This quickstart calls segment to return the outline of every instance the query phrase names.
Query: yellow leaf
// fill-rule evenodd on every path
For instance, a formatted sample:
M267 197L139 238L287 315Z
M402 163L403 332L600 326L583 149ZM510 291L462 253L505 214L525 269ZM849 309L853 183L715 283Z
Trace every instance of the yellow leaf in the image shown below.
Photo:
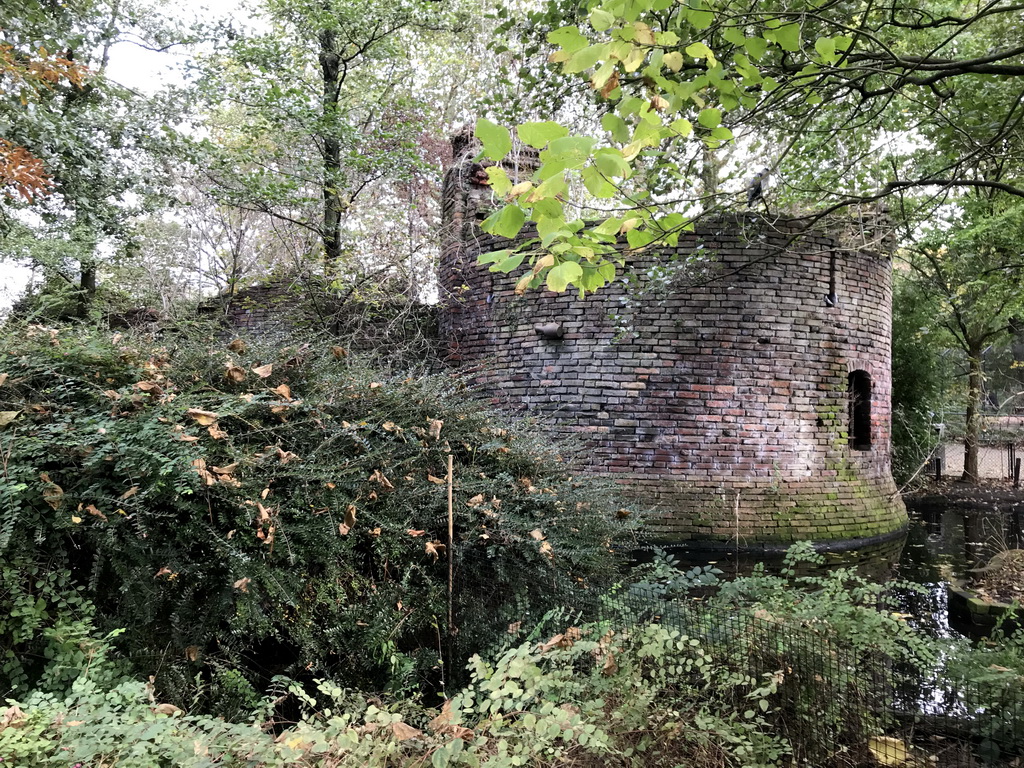
M79 524L84 520L80 517L73 515L71 518L72 520L75 524Z
M546 556L550 559L554 558L553 548L549 542L544 541L539 548L540 553Z
M509 198L517 197L524 193L532 190L534 186L532 182L524 181L513 186L508 194Z
M202 426L210 426L216 423L219 417L216 413L198 409L188 409L185 414L191 417Z
M267 365L252 368L251 371L261 378L267 378L272 374L273 370L273 364L267 364Z
M20 411L0 411L0 427L4 427L13 422L16 417L20 414Z
M884 766L900 766L912 761L912 756L905 742L896 738L885 736L873 736L868 739L868 748L877 761Z

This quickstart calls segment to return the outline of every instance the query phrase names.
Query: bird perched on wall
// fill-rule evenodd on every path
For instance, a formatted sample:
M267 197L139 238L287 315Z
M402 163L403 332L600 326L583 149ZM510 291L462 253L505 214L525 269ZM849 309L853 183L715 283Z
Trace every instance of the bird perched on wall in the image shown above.
M770 169L766 167L756 173L748 183L746 188L747 196L747 208L752 207L756 201L761 200L764 204L767 213L767 204L765 200L764 195L767 180L770 173Z

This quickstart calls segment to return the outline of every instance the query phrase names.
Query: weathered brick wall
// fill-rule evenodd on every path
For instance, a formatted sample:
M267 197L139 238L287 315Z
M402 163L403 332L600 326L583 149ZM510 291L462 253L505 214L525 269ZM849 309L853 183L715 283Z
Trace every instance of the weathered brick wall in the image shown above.
M560 431L584 439L592 470L616 477L630 493L656 507L658 536L665 541L734 540L743 545L801 540L847 540L893 533L906 525L906 514L890 473L890 393L891 265L883 255L847 249L825 232L800 233L795 222L739 214L703 223L675 247L629 259L629 269L640 277L631 288L620 282L582 300L574 293L531 292L519 298L513 294L514 276L493 274L475 264L479 254L508 247L508 241L481 234L475 226L481 193L464 166L449 171L444 194L446 238L441 267L441 332L449 363L470 371L498 405L542 414ZM870 450L857 450L848 445L848 374L855 370L867 371L872 381ZM679 265L697 252L711 256L699 274ZM562 339L543 338L534 326L554 322L563 325ZM826 300L834 284L837 302Z

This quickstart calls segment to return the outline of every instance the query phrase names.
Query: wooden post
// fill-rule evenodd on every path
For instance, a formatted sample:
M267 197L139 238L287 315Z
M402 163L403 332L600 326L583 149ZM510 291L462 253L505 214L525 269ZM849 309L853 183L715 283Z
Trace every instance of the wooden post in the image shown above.
M1016 457L1014 464L1013 478L1014 480L1014 488L1019 488L1020 486L1021 471L1022 459Z
M454 561L453 530L454 513L453 500L453 457L450 453L447 458L447 491L448 513L448 539L447 543L448 563L448 628L450 634L454 634L453 607L453 565Z
M934 463L935 481L940 482L942 478L942 459L939 457L934 457Z

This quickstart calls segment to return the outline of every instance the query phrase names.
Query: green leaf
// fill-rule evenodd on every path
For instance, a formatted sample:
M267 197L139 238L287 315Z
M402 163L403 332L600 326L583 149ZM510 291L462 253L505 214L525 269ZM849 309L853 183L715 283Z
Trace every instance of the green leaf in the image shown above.
M569 285L577 282L583 276L583 269L579 263L572 261L566 261L561 264L551 268L547 275L546 283L549 290L559 293L564 292Z
M800 40L801 28L799 23L790 23L781 26L765 34L771 36L783 50L790 51L797 51L800 47Z
M512 253L507 249L481 254L478 258L477 262L480 266L497 263L505 260Z
M568 136L569 132L567 128L553 121L544 121L542 122L528 122L518 126L517 131L519 138L528 145L537 149L541 149L552 140Z
M505 197L512 188L512 184L507 175L505 169L500 166L491 166L486 169L490 187L498 197Z
M714 15L711 11L705 10L706 6L702 2L694 3L694 7L689 8L685 13L687 20L691 26L698 30L706 29L712 25L714 21Z
M715 129L721 124L722 114L719 109L712 107L708 107L700 112L697 119L701 125L709 129Z
M679 118L671 123L671 130L677 133L684 138L690 135L692 131L692 124L687 118Z
M551 141L548 147L548 156L552 159L567 163L569 167L581 165L589 157L596 140L590 137L580 136L567 136Z
M579 50L587 46L589 42L576 26L567 26L548 32L547 39L551 44L556 45L571 53Z
M685 50L686 54L691 57L697 59L705 58L712 63L716 61L713 53L707 45L701 42L696 42L687 46Z
M492 272L510 273L520 266L526 255L524 252L512 255L490 268Z
M616 194L616 187L608 181L599 169L593 165L589 165L583 169L582 174L583 181L586 188L591 194L598 198L604 199L612 197Z
M608 46L604 44L600 44L585 48L575 53L564 65L563 71L570 74L580 73L591 68L606 55Z
M728 26L722 34L725 40L737 46L743 46L746 38L740 28L733 26Z
M512 239L519 233L526 219L525 212L518 205L510 204L494 212L482 222L481 227L486 232Z
M647 230L638 230L634 229L627 233L627 241L630 247L634 249L641 248L653 242L658 236L654 233Z
M830 38L820 37L815 42L815 49L821 57L824 63L831 64L837 59L835 41Z
M476 123L475 134L483 146L483 154L495 161L500 161L511 151L512 145L511 134L507 129L484 118L479 118Z
M630 165L623 157L619 150L612 148L603 148L594 154L594 161L601 173L610 178L616 177L629 178L632 172Z
M760 59L767 50L769 42L763 37L754 37L744 39L744 46L752 58L756 59Z
M592 28L597 31L603 31L608 29L614 24L615 20L614 14L596 7L590 14L590 23Z
M615 141L621 143L626 143L630 140L631 134L628 125L622 118L615 114L608 112L602 118L601 123L603 128L610 133Z

